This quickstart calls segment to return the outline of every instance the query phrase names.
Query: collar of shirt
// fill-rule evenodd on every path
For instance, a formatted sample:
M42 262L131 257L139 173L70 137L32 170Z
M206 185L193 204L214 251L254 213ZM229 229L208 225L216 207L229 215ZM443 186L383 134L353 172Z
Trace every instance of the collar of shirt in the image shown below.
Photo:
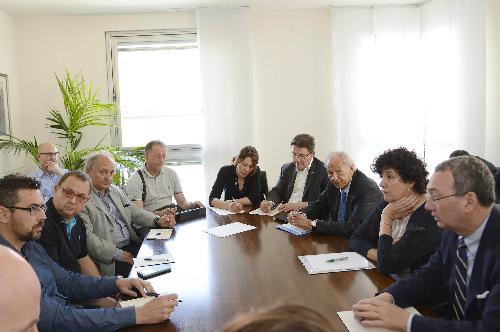
M349 193L350 187L352 182L352 178L351 180L347 186L345 188L340 190L341 191L345 192L347 196Z
M164 173L164 167L166 166L162 166L162 167L159 174L156 176L152 175L147 169L145 164L144 163L142 167L141 168L141 169L145 175L146 174L148 177L155 178L158 176L159 176Z
M47 177L52 178L55 174L50 173L42 171L38 166L37 168L34 172L34 177L39 178L43 177Z
M110 196L110 190L109 188L105 189L106 190L102 193L98 191L94 186L92 189L100 199L102 199L107 196Z
M296 167L296 171L299 172L305 172L307 173L309 171L314 160L314 156L311 160L311 161L302 171L300 170Z
M464 241L470 256L473 257L476 255L480 241L481 238L489 217L489 215L488 215L480 226L470 235L466 237L464 237Z

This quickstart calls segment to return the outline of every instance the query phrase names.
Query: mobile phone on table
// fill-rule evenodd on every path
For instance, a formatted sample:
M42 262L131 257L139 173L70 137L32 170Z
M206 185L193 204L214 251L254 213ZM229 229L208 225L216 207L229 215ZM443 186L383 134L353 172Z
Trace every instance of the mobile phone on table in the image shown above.
M143 279L147 279L151 278L167 273L171 272L171 268L170 264L159 264L161 265L156 265L137 271L137 275L141 278Z

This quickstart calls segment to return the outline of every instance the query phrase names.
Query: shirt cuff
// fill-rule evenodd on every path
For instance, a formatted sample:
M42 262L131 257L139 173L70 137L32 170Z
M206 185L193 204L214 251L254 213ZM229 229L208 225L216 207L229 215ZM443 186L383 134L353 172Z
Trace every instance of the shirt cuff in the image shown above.
M119 261L123 261L123 253L124 253L122 249L116 248L113 258L114 260Z
M413 313L412 312L408 318L407 325L407 332L411 332L411 326L413 318L415 314Z
M136 323L136 317L135 306L129 306L131 307L121 308L116 308L117 312L118 320L120 328L123 328L137 324Z

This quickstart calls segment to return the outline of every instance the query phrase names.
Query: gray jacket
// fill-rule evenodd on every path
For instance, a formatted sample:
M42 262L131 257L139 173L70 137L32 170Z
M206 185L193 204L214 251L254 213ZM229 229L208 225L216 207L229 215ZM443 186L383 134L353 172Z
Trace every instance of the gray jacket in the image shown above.
M80 215L84 222L86 229L87 243L89 256L97 263L103 276L111 276L115 274L115 266L113 258L116 251L116 247L113 234L113 225L108 211L102 204L101 200L97 194L97 191L93 188L90 198ZM134 205L123 192L111 184L110 191L110 195L117 208L126 224L130 234L130 241L140 243L140 239L131 227L132 224L149 227L153 227L156 216L151 212L145 210Z

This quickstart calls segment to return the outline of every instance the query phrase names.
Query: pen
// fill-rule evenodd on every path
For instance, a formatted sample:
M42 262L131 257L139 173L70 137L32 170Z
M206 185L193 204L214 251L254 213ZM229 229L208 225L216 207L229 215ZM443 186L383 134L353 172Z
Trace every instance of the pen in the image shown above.
M348 259L349 257L347 256L342 257L329 259L325 262L331 263L340 261L344 261Z
M147 292L146 295L148 296L159 297L160 295L159 293L155 292ZM183 302L182 300L178 299L178 302Z
M263 194L264 200L267 200L266 194Z
M163 262L166 260L164 259L163 259L159 258L161 259L148 258L144 258L144 261L150 261L159 262Z

